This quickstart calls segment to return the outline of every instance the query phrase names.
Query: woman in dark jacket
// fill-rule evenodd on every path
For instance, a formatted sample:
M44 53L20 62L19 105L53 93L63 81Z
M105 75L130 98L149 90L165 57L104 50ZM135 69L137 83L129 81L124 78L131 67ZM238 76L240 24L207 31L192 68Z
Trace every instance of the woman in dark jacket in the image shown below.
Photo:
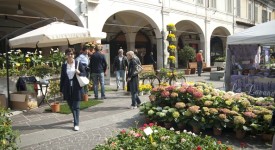
M79 108L80 104L82 87L81 88L76 77L76 73L80 76L86 76L86 73L84 67L82 63L78 63L74 58L74 48L70 48L65 50L66 57L67 59L66 63L62 64L62 67L60 81L60 91L63 95L65 101L66 100L72 112L74 120L74 130L77 131L79 130ZM80 64L79 65L79 66L76 65Z
M132 103L130 107L130 109L134 109L138 107L139 106L141 102L138 96L138 91L139 81L138 74L136 72L136 66L137 66L139 62L135 59L135 55L133 51L129 51L126 53L129 63L128 72L128 76L127 80L128 82L129 80Z

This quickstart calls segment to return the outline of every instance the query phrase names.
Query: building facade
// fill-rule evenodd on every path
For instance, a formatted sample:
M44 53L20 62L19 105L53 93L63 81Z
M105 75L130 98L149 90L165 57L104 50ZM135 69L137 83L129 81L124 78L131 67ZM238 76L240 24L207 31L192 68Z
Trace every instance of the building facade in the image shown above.
M152 52L158 68L166 67L168 54L167 49L168 43L166 39L167 34L166 25L171 23L175 24L176 28L177 48L180 49L186 44L190 45L197 51L202 49L204 53L204 58L208 66L213 65L213 62L216 57L225 55L226 43L226 37L254 25L275 19L275 0L145 0L69 0L21 0L17 1L13 0L0 0L0 38L16 30L25 26L36 22L42 19L55 17L63 20L68 23L88 28L91 30L93 36L98 38L101 43L110 45L110 59L111 63L119 48L123 48L126 51L133 50L137 50L142 59L143 64L150 64L149 56ZM44 24L39 25L35 25L25 30L28 31L39 27ZM177 60L176 67L184 67Z

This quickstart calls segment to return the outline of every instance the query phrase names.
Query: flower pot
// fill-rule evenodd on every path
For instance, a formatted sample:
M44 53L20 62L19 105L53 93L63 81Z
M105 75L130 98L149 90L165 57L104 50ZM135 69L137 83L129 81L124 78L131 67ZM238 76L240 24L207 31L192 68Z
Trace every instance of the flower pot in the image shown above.
M261 136L262 140L267 141L272 141L273 135L274 134L262 133Z
M52 112L60 112L60 104L58 103L53 103L52 102L51 107Z
M164 122L164 126L166 129L170 129L172 127L172 123L170 122Z
M213 134L217 136L220 136L222 133L222 129L220 128L213 127Z
M184 130L186 127L184 123L179 122L178 124L177 122L177 128L180 130Z
M199 128L201 127L196 126L192 126L192 129L193 133L198 134L199 134L201 129Z
M89 99L89 98L88 94L83 94L83 101L88 101Z
M191 69L186 69L185 71L185 75L189 75L191 73Z
M236 138L239 139L243 139L245 137L246 133L245 131L241 130L237 130L235 131L236 135Z

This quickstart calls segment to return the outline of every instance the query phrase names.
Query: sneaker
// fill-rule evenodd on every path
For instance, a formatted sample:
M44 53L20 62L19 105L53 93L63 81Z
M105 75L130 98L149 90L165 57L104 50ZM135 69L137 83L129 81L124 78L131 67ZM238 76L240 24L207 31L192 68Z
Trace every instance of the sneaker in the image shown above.
M74 129L75 131L79 131L79 126L74 126Z
M136 109L138 107L136 106L130 106L129 109Z

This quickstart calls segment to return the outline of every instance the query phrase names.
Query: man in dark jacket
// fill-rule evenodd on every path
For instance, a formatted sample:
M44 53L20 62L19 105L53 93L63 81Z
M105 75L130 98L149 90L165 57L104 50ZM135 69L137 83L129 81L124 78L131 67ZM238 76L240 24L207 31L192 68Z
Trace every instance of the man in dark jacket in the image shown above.
M90 61L91 77L93 82L94 90L95 99L98 99L98 81L100 82L101 88L101 99L106 99L105 93L104 80L104 76L106 76L107 64L105 57L100 51L102 50L102 45L97 44L95 48L95 53L90 57Z

